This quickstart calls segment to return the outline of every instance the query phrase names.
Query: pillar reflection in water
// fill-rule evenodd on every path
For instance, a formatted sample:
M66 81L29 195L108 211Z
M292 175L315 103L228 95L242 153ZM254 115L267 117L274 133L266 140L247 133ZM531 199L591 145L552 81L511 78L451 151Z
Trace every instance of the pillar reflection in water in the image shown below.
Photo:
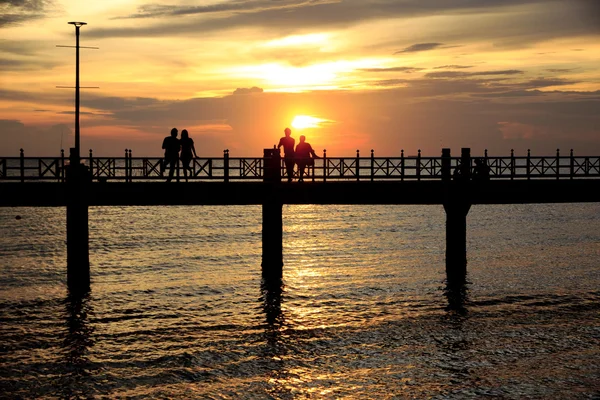
M94 329L88 320L92 311L89 291L70 291L64 302L65 318L65 327L61 352L63 356L64 367L56 387L57 395L61 398L88 398L93 396L93 385L92 378L95 368L94 363L89 360L89 349L94 346L93 335Z
M455 282L448 280L444 289L444 295L447 299L448 305L446 308L447 311L455 315L467 317L468 313L468 309L465 307L468 302L468 289L466 283L460 282Z
M264 335L265 339L265 351L263 356L268 364L271 371L270 376L267 382L268 386L267 393L273 398L286 398L292 395L288 383L290 378L288 374L288 366L285 358L287 354L287 345L284 341L284 337L281 332L284 330L285 319L281 308L283 297L284 285L281 279L275 279L263 278L261 285L261 295L260 299L265 315L265 319L266 323ZM285 340L290 340L288 336Z

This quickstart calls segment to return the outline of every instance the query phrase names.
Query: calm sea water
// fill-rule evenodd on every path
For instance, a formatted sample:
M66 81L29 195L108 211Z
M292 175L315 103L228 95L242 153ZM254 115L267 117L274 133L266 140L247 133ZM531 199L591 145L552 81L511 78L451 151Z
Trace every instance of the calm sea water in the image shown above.
M600 398L600 205L593 204L473 206L468 217L468 285L449 292L444 283L445 214L441 206L284 206L284 286L279 290L261 285L261 207L114 207L90 209L91 292L82 298L69 297L66 287L65 209L58 208L0 208L0 397L7 398L389 398L476 398L487 396L510 399Z

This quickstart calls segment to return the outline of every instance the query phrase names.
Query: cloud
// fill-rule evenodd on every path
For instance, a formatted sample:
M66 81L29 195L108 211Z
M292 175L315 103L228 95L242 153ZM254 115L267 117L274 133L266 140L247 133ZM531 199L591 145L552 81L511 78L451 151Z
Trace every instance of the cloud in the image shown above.
M466 65L442 65L444 66L439 66L432 68L435 69L464 69L471 68L474 66Z
M18 155L21 148L25 150L25 156L59 156L61 147L66 147L71 140L72 132L70 128L64 124L53 124L46 126L27 125L18 120L0 120L0 147L6 155Z
M414 44L403 49L404 50L396 51L394 54L408 53L425 51L434 49L438 48L444 44L442 43L417 43L419 44Z
M255 86L256 87L246 88L238 88L232 93L235 95L241 95L255 93L263 93L263 89Z
M548 72L557 73L564 73L571 72L577 69L578 68L550 68L545 70Z
M546 93L538 90L515 90L511 91L501 92L487 93L483 93L473 94L471 95L475 97L494 98L514 98L523 97L540 96L544 96Z
M325 3L328 1L320 1L310 0L306 1L280 0L277 3L270 0L234 0L229 2L193 6L187 5L180 6L172 5L146 4L139 7L137 13L124 16L116 17L113 19L128 19L151 18L171 16L180 16L206 14L240 12L252 12L272 10L287 10L317 3Z
M54 4L52 0L0 0L0 28L17 24L44 17L49 7Z
M386 0L370 1L362 0L328 1L307 0L299 3L291 0L272 1L262 0L239 0L204 6L175 5L159 6L152 3L141 6L137 13L118 18L142 18L150 22L128 26L96 28L87 30L86 37L139 37L205 34L243 28L254 28L273 36L289 35L294 33L321 30L344 29L383 19L403 19L434 15L452 15L458 23L448 25L448 31L441 28L433 38L426 33L418 36L421 40L416 45L438 44L440 37L447 41L494 39L520 46L524 43L597 31L597 18L590 16L590 7L594 7L589 0L571 0L567 3L560 1L534 0L490 0L482 1L462 0L458 1L436 0ZM411 45L403 50L412 50Z
M425 68L409 67L391 67L389 68L368 68L360 69L360 71L367 72L400 72L411 73L419 71L424 69Z
M6 58L0 57L0 68L6 71L41 70L45 70L53 68L60 64L56 62L46 61L45 60L41 61L37 59L29 58L31 59L18 59Z
M563 86L570 85L578 83L578 81L556 78L545 78L541 78L535 79L516 84L513 86L519 86L526 89L541 88L555 86Z
M504 139L527 139L542 138L548 134L546 129L534 125L517 122L506 121L498 122L499 129L502 133Z
M428 78L461 78L477 76L482 76L505 75L510 75L523 74L523 71L519 70L494 70L492 71L463 72L461 71L452 71L432 72L425 75Z

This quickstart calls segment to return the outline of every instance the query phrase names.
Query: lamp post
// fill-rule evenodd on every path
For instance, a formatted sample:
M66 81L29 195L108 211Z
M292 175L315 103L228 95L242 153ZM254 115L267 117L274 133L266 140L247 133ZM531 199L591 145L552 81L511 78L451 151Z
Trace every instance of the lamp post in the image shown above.
M74 25L76 30L76 74L75 97L75 145L74 156L77 163L79 163L80 157L80 126L79 122L80 104L80 92L79 69L79 44L80 30L81 26L86 25L86 22L68 22L68 24Z

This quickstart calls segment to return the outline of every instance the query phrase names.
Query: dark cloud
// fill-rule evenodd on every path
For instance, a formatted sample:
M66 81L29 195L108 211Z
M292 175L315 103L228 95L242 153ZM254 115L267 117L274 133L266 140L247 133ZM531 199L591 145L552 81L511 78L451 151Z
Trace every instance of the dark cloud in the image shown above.
M527 89L540 88L555 86L564 86L573 84L578 83L578 81L556 78L539 78L519 83L514 86L520 86Z
M574 71L577 68L549 68L551 69L546 69L546 71L554 73L565 73Z
M4 58L0 57L0 69L7 71L13 71L36 70L43 70L50 69L60 64L59 63L48 61L40 61L36 59L28 58L30 59L20 59Z
M360 71L367 72L400 72L411 73L419 71L424 69L425 68L409 67L391 67L389 68L368 68L360 69Z
M432 72L425 75L428 78L461 78L479 76L504 75L510 75L523 74L523 71L519 70L497 70L493 71L482 71L472 72L452 71Z
M439 14L458 16L460 23L434 37L427 37L416 32L413 36L422 44L437 43L441 41L453 42L474 40L492 40L497 46L517 46L542 40L598 32L598 19L594 12L598 7L590 0L571 0L567 3L561 0L487 0L483 1L463 0L450 1L444 0L387 0L305 1L298 3L291 0L274 1L262 0L239 0L231 2L224 2L206 6L172 5L166 6L150 3L141 7L136 14L124 16L124 18L146 18L150 24L138 24L134 27L90 28L85 35L89 37L121 37L160 36L209 34L239 28L256 28L273 37L323 29L342 29L381 19L397 19ZM407 46L406 41L398 41L396 46ZM510 17L506 16L505 11L510 11Z
M61 148L68 147L68 143L71 143L72 137L72 132L68 125L62 124L57 124L46 126L35 126L27 125L18 120L0 120L0 147L6 155L11 155L18 156L20 148L24 149L25 156L59 156Z
M396 51L394 54L408 53L424 51L431 50L443 46L443 43L417 43L419 44L414 44L405 48L402 50Z
M38 19L44 17L49 8L53 4L53 0L0 0L0 28L7 26L18 24L32 20Z
M240 95L256 93L263 93L263 89L255 86L256 87L246 88L238 88L232 93L235 95Z
M180 6L172 5L146 4L139 7L137 13L124 16L116 17L113 19L151 18L171 16L179 16L220 13L235 12L255 12L271 10L286 10L316 4L321 4L335 1L311 0L306 1L284 0L280 0L276 2L269 0L235 0L227 2L196 6L184 5Z
M124 18L146 18L160 20L156 17L175 18L185 15L192 17L184 21L180 19L177 23L161 22L130 28L97 28L88 30L88 37L162 36L167 35L186 35L199 32L205 33L245 27L255 27L274 32L291 34L297 31L351 26L363 22L383 18L399 18L426 15L430 13L456 12L460 13L518 4L522 4L523 0L488 0L484 2L475 2L471 0L463 0L451 2L444 0L380 0L376 2L361 0L333 1L305 1L298 3L291 0L284 0L275 2L266 0L239 0L229 3L225 3L209 6L157 6L151 3L140 7L138 14L124 16ZM543 0L528 0L533 3ZM214 15L207 17L211 10Z
M432 68L435 69L464 69L471 68L474 66L466 65L442 65L444 66L439 66Z
M81 106L97 109L108 111L121 111L125 112L129 110L134 110L140 108L152 109L154 107L161 104L160 100L153 98L145 98L141 97L131 98L114 97L112 96L108 97L94 94L87 94L81 101Z
M537 90L516 90L514 91L501 92L489 93L485 93L471 94L475 97L494 98L510 98L525 97L540 96L544 96L545 94L544 92Z

